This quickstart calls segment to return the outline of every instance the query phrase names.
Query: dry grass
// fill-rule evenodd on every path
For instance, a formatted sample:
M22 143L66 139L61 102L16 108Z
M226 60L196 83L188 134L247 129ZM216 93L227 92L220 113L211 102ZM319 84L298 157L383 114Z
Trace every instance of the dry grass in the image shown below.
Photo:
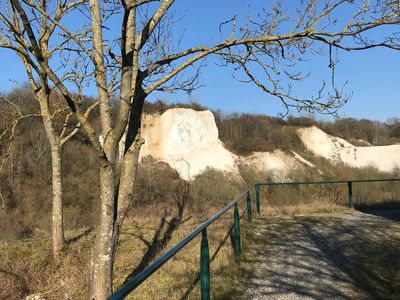
M67 245L63 255L63 259L59 264L55 264L51 258L51 239L44 239L24 240L1 245L0 248L0 280L3 284L0 290L0 299L22 299L25 295L38 293L43 294L50 299L58 299L62 295L67 294L73 299L78 299L80 294L85 290L85 284L87 276L87 260L93 235L89 235L79 240L79 242L73 242ZM83 231L67 232L67 238L74 237L81 235Z
M94 233L80 230L67 232L68 244L64 252L62 262L56 265L51 261L51 239L23 240L7 244L3 243L0 247L0 299L21 299L27 295L37 293L44 294L50 299L58 299L67 294L72 299L87 299L88 264ZM199 299L199 287L198 283L200 236L198 236L131 294L127 299ZM240 275L255 268L244 261L237 261L234 257L229 234L233 218L231 211L208 228L210 248L210 257L215 257L211 264L211 277L212 299L230 299L244 292L244 282L240 280ZM165 236L167 226L162 227L155 240L156 233L160 227L161 215L153 206L152 209L157 212L151 216L149 208L144 217L131 216L122 232L116 260L114 286L119 287L131 272L139 265L149 248ZM264 191L261 198L262 214L270 216L294 215L305 215L346 211L346 200L336 202L329 198L315 198L307 202L298 201L291 204L283 200L278 203L272 195ZM183 223L173 231L155 257L159 257L206 219L195 216L186 216ZM242 229L243 252L246 253L249 246L246 237L252 230L245 225ZM243 213L244 200L240 208ZM172 218L167 217L165 225ZM248 222L242 219L242 225ZM207 215L212 215L211 210Z
M90 233L86 234L82 230L67 233L68 238L72 240L65 249L62 262L56 265L51 260L51 245L49 239L41 239L18 241L0 246L0 280L2 284L0 288L0 299L20 299L28 295L38 293L45 296L49 299L59 299L67 295L72 299L87 299L88 295L87 285L89 256L94 234ZM131 294L127 299L199 299L199 285L197 281L199 270L199 259L200 237L197 237ZM208 232L210 248L210 257L215 256L211 264L211 277L212 297L218 299L226 299L240 287L238 276L238 266L235 262L229 236L229 230L232 224L232 214L229 213L208 228ZM116 261L114 283L115 287L120 286L134 268L138 266L148 248L144 240L151 242L158 227L159 219L147 217L142 219L136 217L135 222L129 220L122 233ZM194 218L182 225L173 233L171 238L157 256L163 253L171 247L197 226L202 220Z
M197 283L197 278L199 271L199 266L200 236L198 236L137 289L128 299L180 299L187 295L189 299L199 299L199 287ZM225 218L208 227L208 232L210 248L210 257L216 256L211 265L211 275L212 297L219 299L227 298L227 295L233 292L232 287L237 285L237 275L235 271L236 267L228 233L232 223L230 219ZM142 243L131 255L137 259L131 260L125 255L119 255L120 259L117 262L117 267L116 286L120 285L132 269L139 263L139 259L147 247ZM147 228L134 226L128 229L122 237L120 252L128 253L133 247L130 237L131 232L142 232L148 240L154 232L154 228ZM166 248L167 249L177 242L193 229L195 224L193 223L182 227L174 236Z
M287 216L292 216L302 214L328 213L344 212L349 209L345 206L334 204L327 202L317 201L319 202L315 202L306 204L300 204L281 206L262 206L261 211L263 215L280 216L282 215Z
M348 187L346 183L339 184L286 185L274 186L260 186L260 197L263 209L268 213L279 213L292 215L298 213L321 212L330 212L339 211L348 206L349 197L348 192ZM353 203L355 208L363 211L367 211L374 208L400 208L400 181L393 182L381 182L353 183ZM322 170L324 175L316 174L316 170L309 170L308 174L305 170L294 170L289 175L289 179L283 181L307 181L340 180L363 179L398 178L400 174L394 173L382 173L373 168L361 169L355 169L341 165L327 167L323 167L323 163L319 162L318 169ZM257 180L257 176L253 176L250 181L254 183L261 182L271 182L274 180ZM254 187L252 193L254 198Z
M123 229L116 261L114 283L115 287L119 287L133 270L140 266L146 253L154 246L160 251L149 256L149 260L141 265L146 265L164 253L197 226L223 206L237 192L238 186L227 178L219 178L219 174L209 172L192 184L191 191L193 195L187 199L185 213L181 218L179 226L168 233L167 229L178 209L177 206L182 196L183 185L174 176L163 176L163 178L173 178L169 181L160 181L160 187L156 187L156 192L160 191L161 198L153 197L154 191L142 199L155 199L144 203L136 203L138 208L132 211ZM40 293L44 294L50 299L59 299L67 295L72 299L87 299L88 293L87 285L89 256L94 236L93 232L85 234L83 229L66 232L68 244L64 252L62 261L58 264L54 264L51 259L51 242L49 238L38 238L31 240L23 240L0 244L0 299L20 299L29 294ZM346 210L348 198L346 185L322 185L318 186L263 187L261 191L261 208L264 215L292 215L319 213L342 212ZM198 282L200 237L197 237L137 289L128 299L199 299L199 286ZM234 259L229 233L233 218L231 211L222 218L210 226L208 230L211 257L218 252L211 265L212 280L211 278L212 297L216 299L229 299L243 291L243 284L239 279L243 270L255 267ZM355 184L353 189L355 207L368 208L378 204L393 205L400 196L400 183L380 183L376 184ZM350 173L344 168L341 174L348 178L377 177L371 170L364 174ZM260 174L242 173L247 183L259 182ZM248 231L244 229L242 234L244 253L247 247L245 238ZM319 179L312 177L304 177L302 173L292 178ZM241 201L241 212L246 201ZM204 186L210 186L205 193ZM252 189L252 198L254 201L254 189ZM164 224L160 221L165 217Z

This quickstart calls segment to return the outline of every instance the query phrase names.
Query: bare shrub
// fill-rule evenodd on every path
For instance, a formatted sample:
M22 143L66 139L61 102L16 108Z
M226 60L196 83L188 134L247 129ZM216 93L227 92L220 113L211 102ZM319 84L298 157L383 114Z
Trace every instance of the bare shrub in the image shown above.
M186 184L180 177L176 170L172 169L168 164L156 160L151 157L145 157L139 166L136 183L136 188L133 196L134 198L132 207L148 208L150 209L159 205L166 208L172 207L177 198L181 197Z
M188 208L192 213L202 213L220 209L236 196L244 189L244 185L242 181L236 177L236 178L230 174L212 169L208 169L196 177L191 184L190 205Z

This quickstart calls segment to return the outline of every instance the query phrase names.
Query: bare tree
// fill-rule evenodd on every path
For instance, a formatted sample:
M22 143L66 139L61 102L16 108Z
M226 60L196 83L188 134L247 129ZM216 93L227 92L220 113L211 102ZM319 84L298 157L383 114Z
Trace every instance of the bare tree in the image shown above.
M18 154L14 153L17 152L15 148L21 148L16 146L14 140L17 134L17 125L23 121L36 117L40 117L40 114L28 112L24 109L21 106L15 99L11 100L0 95L0 102L2 117L4 124L0 132L0 146L1 150L0 173L4 170L7 164L9 182L18 189L20 188L20 180L15 176L20 168L20 160L19 158L21 150ZM5 201L3 196L2 195L3 201ZM15 177L17 180L13 181Z
M64 101L51 101L51 95L58 94L52 91L51 83L48 78L47 72L41 62L49 62L51 58L57 56L58 60L56 68L64 67L73 60L69 57L64 60L60 54L63 49L63 45L67 45L68 39L64 39L52 46L50 40L56 31L56 22L59 20L73 8L77 7L82 2L78 1L67 5L60 2L55 9L55 18L50 22L45 15L41 15L30 9L29 18L27 14L20 18L15 6L4 3L0 12L0 47L12 50L17 54L25 69L30 84L40 108L38 113L23 114L18 106L8 99L2 99L12 105L17 113L11 124L5 129L0 138L7 137L9 142L8 149L12 149L12 142L16 127L20 121L29 117L40 116L42 119L51 153L52 179L52 226L53 256L57 261L60 257L60 253L64 246L63 211L62 198L63 191L62 186L62 165L61 152L63 146L77 131L81 124L71 124L71 119L76 119ZM74 82L79 88L83 81L83 77L75 76L68 68L60 80L64 81L69 80ZM30 45L32 34L38 37L36 46L40 55L35 56ZM39 4L28 1L24 4L30 6L36 5L45 11L50 4L46 0ZM58 131L55 124L59 117L66 116L62 126ZM30 22L29 26L35 27L34 32L26 32L24 22ZM87 114L97 105L96 103L87 109ZM9 152L5 154L5 159L9 157ZM77 61L74 57L73 63Z
M96 0L58 1L55 10L49 8L47 1L39 2L28 0L4 0L12 14L13 23L0 14L3 27L15 34L19 45L8 47L20 54L22 50L27 70L34 68L36 73L51 81L63 96L66 104L82 126L97 154L100 168L100 209L96 236L92 252L90 292L91 299L104 299L111 293L114 256L121 228L131 201L141 145L145 142L140 134L143 105L147 97L156 91L169 92L179 90L190 92L198 86L199 69L204 66L204 59L212 56L219 57L221 66L230 66L236 80L254 84L267 93L276 97L287 109L293 108L329 113L333 113L347 101L347 95L335 85L336 49L350 51L364 50L376 47L399 49L398 37L389 31L399 24L399 1L389 0L366 1L338 0L319 1L315 0L299 1L296 15L289 15L277 4L240 24L238 16L222 23L216 32L220 31L221 41L213 45L201 44L182 50L174 28L173 0L138 0L104 1ZM41 35L33 24L36 19L58 33L64 38L58 47L85 58L82 62L90 63L79 69L94 72L99 102L101 131L97 133L84 111L82 102L63 81L59 66L51 63L54 54L42 45L48 35ZM297 71L296 67L306 56L328 54L331 81L329 84L321 83L321 89L313 96L306 98L296 96L289 82L304 80L308 76ZM78 7L74 12L84 24L78 32L62 22L62 12ZM379 40L368 39L367 33L376 28L386 26L389 32ZM115 116L111 108L110 99L116 94L119 98ZM120 141L125 140L122 158L118 159L117 153ZM354 14L345 21L341 15L343 9ZM117 17L121 21L117 28L113 22ZM103 136L103 142L99 143L99 135ZM3 47L7 47L7 43L3 38ZM104 34L107 29L107 40Z
M64 245L63 215L62 194L62 172L61 153L63 145L77 132L79 125L72 128L68 128L67 121L72 115L68 113L64 125L60 133L56 132L54 121L55 115L65 112L65 108L60 110L52 110L50 114L49 98L50 92L44 97L40 96L35 92L35 97L41 105L41 109L39 112L27 113L23 113L19 106L6 98L2 98L2 100L10 103L16 112L12 121L0 135L0 140L4 140L3 156L0 165L0 171L2 170L7 160L11 158L11 154L13 147L13 142L16 132L17 127L23 120L34 117L41 117L45 126L46 137L46 141L41 140L36 136L31 138L34 145L38 144L42 148L38 154L43 156L45 166L49 158L46 157L48 144L50 147L52 172L52 187L53 191L52 196L52 227L53 255L56 260L59 260L61 251ZM46 178L47 172L41 174Z

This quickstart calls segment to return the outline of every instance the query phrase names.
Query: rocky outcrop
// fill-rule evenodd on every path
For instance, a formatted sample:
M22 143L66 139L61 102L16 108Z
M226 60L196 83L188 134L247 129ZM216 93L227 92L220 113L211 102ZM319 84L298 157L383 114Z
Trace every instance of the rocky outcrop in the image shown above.
M146 141L141 150L141 158L149 155L156 159L166 162L180 174L185 179L189 179L199 174L208 167L223 171L239 174L236 162L237 156L225 149L222 143L218 138L218 131L213 114L209 111L195 111L190 109L176 108L167 111L161 115L145 115L143 121L142 134Z
M209 111L195 111L191 109L175 108L167 111L162 114L146 115L143 118L142 134L146 141L141 150L141 159L147 156L151 156L156 159L168 163L172 168L176 169L182 178L189 179L198 175L208 168L211 168L239 176L239 165L244 165L261 172L269 173L270 177L284 179L289 172L298 168L315 168L312 162L306 160L294 151L286 152L279 150L271 152L254 152L251 156L241 157L228 151L218 137L218 131L213 114ZM298 134L308 150L318 156L322 156L334 163L342 162L350 166L359 168L373 166L382 171L389 172L400 166L400 145L373 147L356 147L344 139L331 136L314 126L299 129Z
M273 177L280 178L284 176L292 169L301 166L297 158L278 150L271 152L256 152L249 156L243 157L237 156L226 149L218 137L218 131L213 114L209 111L195 111L191 109L175 108L167 111L162 114L150 115L145 115L143 118L142 134L146 141L141 150L141 159L147 156L151 156L156 159L168 163L172 168L176 169L182 178L189 179L201 174L205 169L210 168L240 176L238 165L245 165L261 172L269 172Z
M390 172L400 167L400 145L378 146L357 147L343 139L329 135L318 128L314 126L297 130L301 139L307 148L316 155L324 157L334 163L342 162L352 167L359 168L370 167L374 167L383 172Z

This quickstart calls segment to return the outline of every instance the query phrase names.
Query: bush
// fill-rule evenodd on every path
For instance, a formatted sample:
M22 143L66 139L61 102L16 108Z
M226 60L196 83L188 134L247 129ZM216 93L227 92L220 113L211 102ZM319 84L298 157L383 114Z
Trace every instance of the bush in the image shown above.
M190 186L190 200L188 208L190 212L195 214L200 213L200 214L221 209L238 195L244 188L244 183L239 179L229 174L212 169L208 169L201 174L195 177Z

